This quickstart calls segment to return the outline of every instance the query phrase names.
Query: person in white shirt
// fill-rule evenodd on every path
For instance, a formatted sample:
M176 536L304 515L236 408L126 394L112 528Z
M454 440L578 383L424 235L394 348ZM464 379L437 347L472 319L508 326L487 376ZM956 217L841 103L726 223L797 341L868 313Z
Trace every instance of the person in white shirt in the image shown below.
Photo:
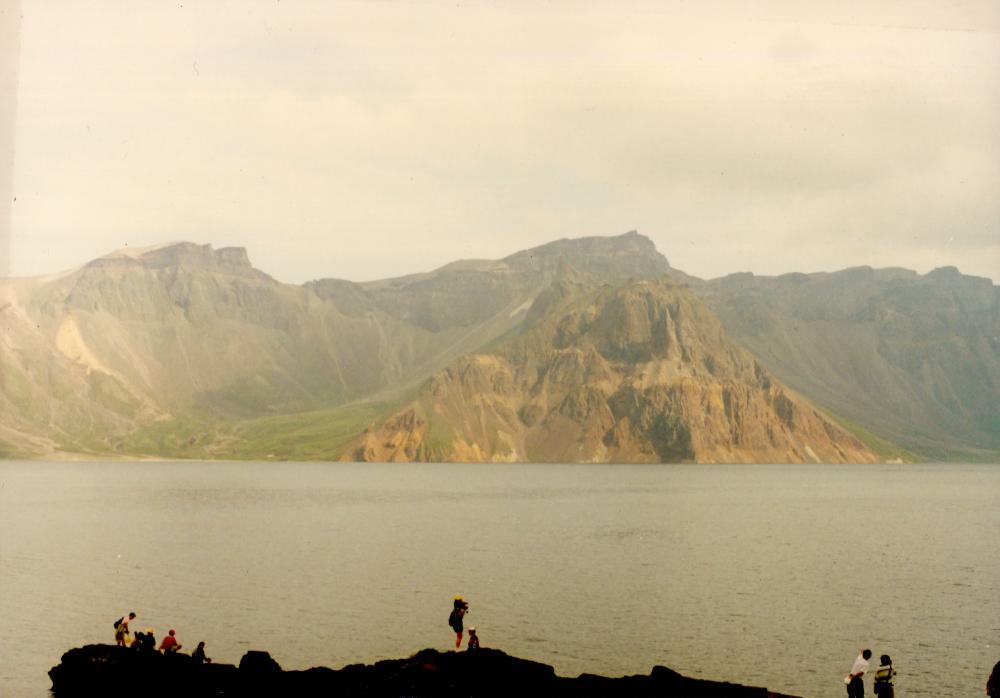
M873 652L869 649L863 649L856 659L852 667L851 672L846 678L847 686L847 694L849 698L863 698L864 694L864 685L862 677L870 668L869 661Z
M125 636L129 634L129 622L136 618L136 614L132 611L127 614L123 614L120 620L115 623L115 642L117 646L126 646L126 640Z

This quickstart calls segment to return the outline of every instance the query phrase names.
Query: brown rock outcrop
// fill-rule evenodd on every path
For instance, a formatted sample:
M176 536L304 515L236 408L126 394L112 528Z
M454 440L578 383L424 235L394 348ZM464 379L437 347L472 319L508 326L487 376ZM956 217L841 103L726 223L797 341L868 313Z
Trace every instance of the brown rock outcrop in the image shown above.
M858 440L778 382L752 356L729 341L717 318L684 287L667 281L643 281L620 288L589 288L569 282L541 297L548 306L519 336L500 345L493 353L465 356L427 381L414 402L382 424L369 429L350 451L350 457L365 460L519 461L568 462L873 462L877 458Z

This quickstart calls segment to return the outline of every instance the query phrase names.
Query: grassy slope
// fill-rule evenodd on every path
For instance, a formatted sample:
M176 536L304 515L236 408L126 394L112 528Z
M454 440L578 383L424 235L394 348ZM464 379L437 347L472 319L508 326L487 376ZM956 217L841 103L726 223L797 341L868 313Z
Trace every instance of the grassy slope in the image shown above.
M134 456L158 456L174 458L211 459L339 460L348 442L373 422L386 417L399 405L395 402L361 403L313 411L227 422L203 420L191 415L144 426L122 444L121 453Z
M905 449L897 444L879 436L856 424L850 422L826 410L822 410L823 415L846 430L867 446L873 452L885 460L890 461L898 460L909 463L925 461L926 458Z

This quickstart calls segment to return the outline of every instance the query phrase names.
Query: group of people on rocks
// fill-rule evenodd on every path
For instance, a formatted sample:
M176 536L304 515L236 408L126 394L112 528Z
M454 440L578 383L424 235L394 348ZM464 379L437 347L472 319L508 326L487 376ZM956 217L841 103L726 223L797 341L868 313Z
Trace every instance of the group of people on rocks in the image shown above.
M847 685L847 694L849 698L864 698L864 688L863 677L870 669L870 659L873 651L866 648L861 650L853 665L850 673L844 678ZM883 654L880 658L880 665L875 671L874 676L873 691L881 698L894 698L894 684L893 680L896 672L892 665L892 661L889 655Z
M137 618L135 611L125 614L114 623L116 645L146 651L157 651L153 629L149 628L144 632L136 630L130 643L127 637L130 633L129 624ZM870 670L871 649L863 648L853 663L850 673L844 679L848 698L864 698L864 685L863 678ZM881 654L880 664L874 673L873 691L881 698L894 698L894 678L896 674L890 655ZM469 604L459 595L454 597L453 608L449 616L448 623L456 635L455 648L460 650L464 631L464 619L469 611ZM170 629L157 650L164 654L177 652L182 648L174 629ZM1000 661L988 679L986 691L988 696L1000 698ZM212 659L205 657L205 642L201 641L192 654L192 659L199 664L210 663ZM475 627L468 627L467 652L481 648Z
M848 698L863 698L864 694L863 676L869 672L872 653L870 649L865 648L861 650L852 667L851 671L844 679L847 689ZM896 674L890 655L884 654L880 656L880 664L874 673L873 692L880 698L894 698L894 678ZM1000 698L1000 662L996 663L988 679L986 686L986 695L990 698Z
M158 651L163 654L176 653L183 647L177 639L175 629L170 629L158 648L156 647L155 632L153 628L148 628L144 631L136 630L133 634L129 626L137 617L136 612L129 612L114 622L115 636L115 645L123 647L129 647L141 651ZM205 644L202 640L190 657L197 663L210 663L211 659L205 656ZM130 642L127 636L132 634L133 638Z
M129 612L114 622L115 638L115 645L145 651L158 651L163 654L176 653L183 647L177 639L175 630L171 628L157 649L153 627L131 633L130 625L137 617L136 612ZM448 624L456 634L455 648L459 649L462 643L464 630L464 617L469 611L469 604L459 595L454 598L453 609L450 614ZM467 651L479 649L480 643L475 627L468 627ZM208 663L212 660L205 656L205 643L200 641L191 656L198 663ZM132 640L128 639L129 634L133 635Z
M449 616L448 624L456 634L456 639L455 646L457 650L461 647L463 636L463 625L464 617L469 611L469 606L460 595L454 598L453 609ZM467 646L467 651L475 650L480 647L479 639L476 633L476 627L470 627L468 631L469 635Z

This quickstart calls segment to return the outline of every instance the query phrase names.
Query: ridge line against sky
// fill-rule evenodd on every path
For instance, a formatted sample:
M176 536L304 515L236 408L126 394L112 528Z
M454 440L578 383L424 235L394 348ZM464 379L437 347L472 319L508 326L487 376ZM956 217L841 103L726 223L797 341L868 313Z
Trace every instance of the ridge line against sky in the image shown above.
M19 276L0 276L0 280L9 279L38 279L43 280L61 278L78 270L94 260L118 256L139 257L147 253L176 245L189 245L207 246L214 251L227 248L237 248L245 250L252 267L267 274L282 284L301 285L325 279L362 283L383 281L431 273L457 262L496 262L525 250L564 240L579 240L590 235L573 238L563 238L541 242L531 247L514 250L496 257L468 257L440 260L431 267L409 271L394 275L367 279L354 279L325 275L299 281L290 281L270 273L256 261L253 252L244 245L217 245L186 240L171 240L141 247L126 246L83 261L74 266L45 273ZM875 266L868 264L860 264L834 269L797 269L771 274L750 273L760 277L776 277L788 274L834 273L862 267L869 267L875 269L904 269L918 273L922 276L936 269L955 266L943 263L932 269L921 271L898 265ZM664 256L672 269L689 274L689 270L678 267L657 245L657 251ZM690 275L707 281L733 274L746 273L750 270L729 272L718 277L698 277L697 273ZM961 274L987 279L996 286L998 280L979 274L971 274L960 268ZM614 238L624 234L617 234L596 237Z
M923 273L941 265L1000 281L1000 4L988 2L881 1L877 7L769 0L749 10L736 2L576 3L336 3L232 1L172 4L42 2L19 0L1 13L5 36L20 36L20 54L4 61L3 118L16 114L10 224L0 241L0 275L31 276L60 272L124 247L143 247L173 240L246 247L256 267L287 283L330 277L363 281L423 272L460 258L494 259L557 239L637 231L649 236L674 267L705 279L748 270L761 275L836 270L853 266L904 267Z
M569 240L579 240L595 236L581 236L574 238L563 238L541 242L529 248L520 248L494 258L478 257L466 257L441 260L429 268L415 269L398 275L365 279L354 279L327 275L296 281L290 281L271 274L255 260L253 252L242 245L219 245L182 240L167 241L138 248L127 246L79 263L71 267L37 275L0 277L0 279L47 280L61 278L82 268L91 261L119 256L140 257L147 253L172 246L189 244L210 247L213 251L236 248L245 250L250 264L253 268L266 273L281 284L304 285L310 282L324 280L337 280L357 283L380 282L410 276L419 276L434 272L456 263L465 262L497 262L521 252L551 243ZM924 275L939 268L955 268L954 265L944 263L923 272L898 265L876 266L865 264L826 270L815 270L801 269L771 274L761 274L746 270L729 272L718 277L696 277L706 281L735 274L750 273L760 277L777 277L788 274L834 273L860 268L871 268L877 271L884 269L902 269ZM664 256L672 269L688 274L688 270L677 267L657 245L657 251ZM970 274L959 268L959 272L966 276L985 278L996 286L998 280L982 275ZM621 233L607 236L596 236L611 239L625 234ZM649 238L640 232L640 236Z

